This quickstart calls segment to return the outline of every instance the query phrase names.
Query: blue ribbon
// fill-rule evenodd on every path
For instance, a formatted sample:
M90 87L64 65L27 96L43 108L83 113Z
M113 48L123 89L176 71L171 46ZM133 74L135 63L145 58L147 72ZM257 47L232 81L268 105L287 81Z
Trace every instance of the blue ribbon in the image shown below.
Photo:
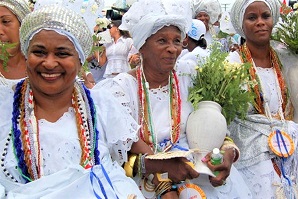
M279 130L276 130L276 134L278 146L280 151L282 155L281 170L283 176L287 181L290 187L291 185L291 181L286 175L284 169L284 165L283 167L285 160L286 162L286 156L285 158L282 152L279 140L279 138L280 136L283 146L285 149L289 157L290 155L289 153L285 142L283 136Z
M182 146L177 145L173 145L174 150L176 148L183 151L189 151L189 149L181 147Z
M280 137L283 145L289 157L290 155L286 146L286 144L280 131L278 130L276 130L276 133L278 145L280 151L283 157L284 157L282 153L281 148L279 141L279 137Z
M102 194L103 194L105 199L109 199L108 198L106 194L106 192L102 183L98 176L93 172L93 166L91 169L90 176L90 180L93 188L94 185L93 180L95 178L96 178L101 190ZM101 167L105 177L107 180L109 184L112 188L114 191L114 188L110 179L107 173L102 164L100 164ZM94 188L93 189L94 195L97 197L95 198L101 199L101 198L96 192ZM115 194L117 199L118 199L118 197L115 192Z

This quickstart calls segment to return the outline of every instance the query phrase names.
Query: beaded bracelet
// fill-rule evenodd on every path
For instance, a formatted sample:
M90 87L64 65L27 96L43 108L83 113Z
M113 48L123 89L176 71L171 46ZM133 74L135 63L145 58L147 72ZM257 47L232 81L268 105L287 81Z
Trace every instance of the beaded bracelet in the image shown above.
M138 156L138 165L137 169L138 167L138 172L137 172L139 177L142 178L143 176L146 172L145 161L145 157L147 156L147 152L146 154L141 154L141 152Z
M146 155L147 157L147 152L145 155L144 153L141 157L141 173L144 174L146 173L145 159Z
M169 189L171 189L172 184L170 183L172 182L167 182L163 181L161 182L156 186L155 191L155 192L157 196L160 195L165 191Z
M229 141L233 143L234 143L233 139L227 136L226 136L224 140L225 141Z
M221 150L225 151L232 148L233 150L234 155L233 162L236 162L239 158L240 154L240 150L239 149L235 144L230 142L231 141L226 142L228 141L224 141L224 144L222 145Z
M138 172L137 173L140 178L142 177L141 168L141 158L142 154L140 153L138 156L138 165L137 169L138 167Z
M224 151L228 149L233 148L234 156L233 162L235 162L239 159L240 155L240 151L236 144L235 144L233 139L227 136L225 138L222 146L221 149L222 150Z
M173 191L177 191L178 190L177 185L172 185L171 188L165 190L161 193L158 195L157 194L157 199L161 199L161 195L162 196L169 192Z

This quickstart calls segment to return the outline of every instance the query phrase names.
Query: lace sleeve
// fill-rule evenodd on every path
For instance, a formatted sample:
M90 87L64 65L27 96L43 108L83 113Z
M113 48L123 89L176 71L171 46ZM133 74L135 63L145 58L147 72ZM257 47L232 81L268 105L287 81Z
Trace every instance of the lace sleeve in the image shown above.
M105 135L109 150L112 156L113 160L117 161L121 165L127 161L127 152L131 149L131 145L138 140L138 133L139 126L136 119L137 113L133 104L136 103L133 99L133 96L126 92L126 90L132 91L134 89L128 89L129 82L126 82L115 78L102 81L92 89L97 95L105 96L101 103L99 108L100 110L98 114L102 121L105 131ZM128 86L123 89L123 85Z

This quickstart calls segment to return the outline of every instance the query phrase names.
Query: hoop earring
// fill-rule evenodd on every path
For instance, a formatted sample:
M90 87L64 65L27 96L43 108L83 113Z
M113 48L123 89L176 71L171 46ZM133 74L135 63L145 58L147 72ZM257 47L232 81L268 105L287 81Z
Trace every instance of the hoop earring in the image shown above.
M182 47L185 48L189 45L188 44L187 42L185 46L182 42Z

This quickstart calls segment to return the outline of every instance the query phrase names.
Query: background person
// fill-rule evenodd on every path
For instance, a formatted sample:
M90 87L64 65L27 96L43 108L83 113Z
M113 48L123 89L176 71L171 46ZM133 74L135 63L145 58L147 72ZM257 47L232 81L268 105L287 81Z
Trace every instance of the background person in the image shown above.
M19 36L19 30L21 23L25 16L31 12L29 6L25 0L0 0L0 43L6 45L13 45L13 48L6 49L6 53L0 51L0 90L5 91L0 94L0 103L9 104L13 101L13 89L16 83L27 76L26 71L26 67L25 58L21 51L20 47ZM0 119L0 124L8 123L9 119L9 115L1 114ZM0 134L0 140L5 136L4 134ZM7 58L7 62L3 61Z
M121 20L113 20L107 27L113 40L112 43L108 43L104 45L105 47L105 53L101 56L106 56L107 60L106 70L105 71L104 78L108 78L113 77L118 74L122 72L126 72L131 69L131 67L129 63L130 56L134 54L139 53L138 52L133 45L133 41L129 33L129 32L119 29L119 27L121 24Z
M26 78L26 69L25 58L21 51L20 47L19 38L19 29L21 25L22 20L27 14L31 12L27 1L23 0L0 0L0 39L1 43L5 44L16 45L11 48L7 49L8 54L8 59L7 63L4 63L4 60L0 59L0 85L8 87L11 89L12 86L21 79ZM3 55L6 53L2 52L0 53Z
M205 24L206 30L205 38L207 42L207 45L210 46L214 39L215 38L217 38L217 34L219 33L220 29L220 24L218 23L222 14L221 5L218 0L194 0L193 3L193 18L200 20Z
M188 63L186 64L191 64L195 65L193 67L199 66L203 64L205 60L206 57L210 54L208 49L207 48L207 43L204 37L206 30L204 23L201 20L193 19L191 28L188 32L186 37L183 42L185 47L184 48L188 50L188 53L186 53L178 59L178 63L182 61Z
M107 63L107 58L105 55L105 47L103 47L104 42L105 43L109 43L113 40L112 39L108 30L107 32L107 26L110 22L107 18L103 17L104 18L97 18L96 20L96 24L94 28L94 35L96 35L99 40L93 44L97 47L102 47L101 50L93 52L93 54L87 58L88 64L88 69L91 70L87 73L87 77L88 81L95 84L104 79L104 75Z

